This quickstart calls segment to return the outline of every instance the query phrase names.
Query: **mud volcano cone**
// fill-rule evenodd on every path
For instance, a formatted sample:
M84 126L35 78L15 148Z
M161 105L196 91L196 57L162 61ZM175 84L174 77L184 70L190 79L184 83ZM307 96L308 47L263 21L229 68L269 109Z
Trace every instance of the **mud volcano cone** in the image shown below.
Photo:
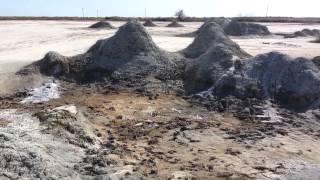
M185 27L181 24L180 24L175 20L173 21L169 24L168 23L167 27Z
M89 28L98 29L115 29L114 25L113 27L109 22L103 21L99 21L101 22L98 22L90 26Z
M190 93L196 93L207 90L214 84L227 72L232 69L236 69L236 61L239 61L240 59L249 57L251 56L244 51L224 33L222 28L217 24L213 22L207 22L197 31L199 32L192 44L182 51L185 56L191 58L197 58L192 61L188 65L186 69L185 82L185 89Z
M201 29L209 23L212 22L218 24L222 29L228 24L232 21L231 20L226 18L213 18L215 19L211 19L207 21L196 31L189 33L187 33L176 35L178 37L195 37L199 34L200 30Z
M197 32L198 32L198 34L193 43L183 50L183 54L187 57L192 58L196 58L208 51L208 50L214 46L220 45L226 47L224 48L232 49L232 51L239 56L242 57L248 56L248 54L244 52L241 48L226 35L223 30L219 25L214 22L207 22L201 26Z
M277 52L273 52L252 57L248 56L237 44L233 42L218 28L216 24L208 23L200 29L199 34L192 44L184 51L187 55L198 58L194 59L187 65L184 82L187 92L200 94L204 97L215 96L219 98L229 97L231 96L242 100L253 98L262 100L271 99L284 106L296 110L301 111L320 106L320 71L318 66L311 60L303 58L299 58L293 59L286 55Z
M149 19L147 20L146 21L143 25L146 27L156 27L157 25L153 23L153 21Z
M136 21L131 21L119 28L119 31L111 38L100 40L89 49L87 53L71 57L65 57L53 52L47 54L45 58L24 68L19 73L39 72L46 75L70 80L74 80L78 82L86 82L99 81L109 79L114 82L127 82L132 85L139 82L141 83L146 79L156 78L164 81L175 77L176 70L176 66L175 62L181 57L166 52L162 50L153 42L151 37L143 26Z
M240 22L235 20L231 22L224 27L224 30L227 35L235 36L239 36L256 35L269 35L271 34L268 28L265 26L259 24L244 22Z

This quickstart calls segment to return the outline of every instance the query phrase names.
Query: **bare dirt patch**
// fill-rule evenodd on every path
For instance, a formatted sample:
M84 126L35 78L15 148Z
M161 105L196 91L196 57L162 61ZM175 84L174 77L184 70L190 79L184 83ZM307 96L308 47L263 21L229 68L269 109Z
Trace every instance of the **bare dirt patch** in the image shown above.
M0 119L0 129L2 126L2 128L7 126L10 122L4 119Z

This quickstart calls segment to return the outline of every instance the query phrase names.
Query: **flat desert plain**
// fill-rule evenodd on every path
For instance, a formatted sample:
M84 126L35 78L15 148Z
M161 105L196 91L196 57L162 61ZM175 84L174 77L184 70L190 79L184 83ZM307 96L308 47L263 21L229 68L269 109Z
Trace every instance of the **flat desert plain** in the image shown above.
M83 53L99 39L111 37L118 30L94 30L87 28L95 21L0 21L0 74L5 73L14 72L25 65L40 59L49 51L55 51L67 56L70 56ZM301 57L312 58L319 55L320 44L310 43L313 38L294 38L286 39L281 36L273 35L262 37L257 36L243 37L230 37L236 42L245 50L252 55L255 55L272 51L277 51L288 54L294 57ZM147 29L158 46L168 51L175 52L184 49L193 41L193 37L176 37L178 35L196 31L202 24L201 22L181 23L186 27L178 28L171 28L165 27L169 22L155 22L159 27L148 27ZM260 23L267 26L272 33L292 33L306 28L313 29L320 29L320 24L276 23ZM118 27L124 24L124 22L110 22L113 26Z

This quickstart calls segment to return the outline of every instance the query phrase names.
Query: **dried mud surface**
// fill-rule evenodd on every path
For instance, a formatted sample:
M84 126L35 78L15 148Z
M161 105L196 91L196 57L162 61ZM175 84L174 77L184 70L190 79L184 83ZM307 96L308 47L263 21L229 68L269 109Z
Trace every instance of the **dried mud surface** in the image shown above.
M25 97L3 97L0 104L1 109L16 109L17 113L31 113L33 119L40 119L40 127L48 130L39 132L44 134L43 141L29 143L38 143L48 148L47 142L53 143L51 155L61 158L56 152L61 140L66 143L66 148L75 149L70 158L78 154L82 159L72 160L73 166L80 170L74 170L73 176L58 176L55 171L48 171L55 160L51 160L47 169L49 175L55 175L60 178L75 177L82 179L104 176L108 177L98 168L114 169L118 168L122 171L131 168L123 177L154 179L182 178L199 179L267 179L271 178L290 179L290 177L304 177L308 174L313 177L318 177L319 154L320 122L318 118L320 113L316 111L299 114L294 114L284 111L275 110L278 121L262 121L258 119L251 119L243 113L226 110L221 112L210 111L201 105L197 105L189 99L171 94L147 94L126 89L119 89L115 87L95 84L87 87L62 82L61 97L47 102L35 104L24 104L18 103ZM62 122L49 121L38 113L50 114L50 111L67 105L74 105L77 110L77 119L81 113L84 119L79 127L76 123L72 124L76 135L85 135L83 136L67 136L67 132L72 131L68 127L70 113L62 113ZM46 134L56 137L54 142L46 140ZM309 116L313 116L314 122L301 121ZM2 128L10 126L10 122L2 121ZM39 177L49 178L45 174ZM2 135L4 129L0 129Z

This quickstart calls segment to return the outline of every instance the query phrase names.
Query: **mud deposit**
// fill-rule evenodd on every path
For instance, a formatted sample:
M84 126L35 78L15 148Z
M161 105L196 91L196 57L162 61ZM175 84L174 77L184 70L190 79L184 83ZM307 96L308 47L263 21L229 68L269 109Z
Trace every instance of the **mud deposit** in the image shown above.
M24 78L32 87L17 85L17 88L0 96L0 180L25 179L75 180L166 179L298 179L317 179L320 175L320 117L319 102L320 70L317 61L304 58L292 58L284 54L273 52L256 56L251 55L224 33L219 24L208 22L200 28L194 41L184 49L176 53L168 52L157 45L142 24L135 21L130 21L119 29L112 37L99 40L86 51L74 56L64 56L51 51L38 61L24 67L15 76ZM41 82L35 83L27 77L36 75L41 77Z
M273 110L267 111L268 117L260 117L265 120L247 118L241 113L236 113L228 111L221 113L211 111L173 94L159 94L153 96L102 85L93 85L88 87L62 82L64 88L60 98L37 104L20 104L22 98L4 98L1 102L0 118L2 125L0 131L1 149L0 178L5 179L33 178L58 179L107 179L111 177L129 179L174 179L179 177L201 179L209 179L213 177L217 179L266 179L271 178L290 179L290 177L304 177L308 174L316 176L319 171L320 155L318 150L320 133L319 122L315 117L319 117L320 112L316 111L300 114L295 114ZM7 109L7 104L11 104L14 109ZM273 121L268 120L269 116L277 119Z

